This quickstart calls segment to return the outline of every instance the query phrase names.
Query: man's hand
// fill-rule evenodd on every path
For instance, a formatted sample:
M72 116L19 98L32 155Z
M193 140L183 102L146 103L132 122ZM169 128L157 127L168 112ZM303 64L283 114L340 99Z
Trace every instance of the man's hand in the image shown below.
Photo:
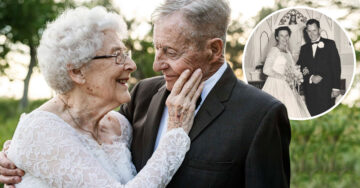
M312 78L312 83L317 84L322 81L323 78L321 76L317 75L313 75Z
M7 157L4 151L1 151L0 154L0 182L6 184L8 184L9 185L4 187L16 187L12 184L16 184L20 182L21 180L21 176L24 176L25 172L17 168L16 168L15 164L10 161ZM6 143L5 141L4 148L2 148L6 151L8 148L10 144L10 143L8 140Z
M331 98L335 98L339 96L341 94L340 90L336 89L336 90L333 89L331 94Z

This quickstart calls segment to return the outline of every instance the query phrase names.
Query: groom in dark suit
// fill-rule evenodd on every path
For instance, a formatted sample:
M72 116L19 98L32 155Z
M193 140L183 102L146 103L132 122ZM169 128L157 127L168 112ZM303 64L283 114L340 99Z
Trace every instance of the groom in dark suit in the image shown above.
M167 187L272 187L277 188L290 186L290 165L289 158L290 126L285 106L272 97L253 87L245 84L236 78L230 67L224 60L226 31L229 21L230 9L228 4L224 0L190 1L185 2L175 1L166 1L164 5L157 8L153 15L154 31L154 43L156 50L155 60L153 66L154 70L163 72L163 76L151 78L141 81L133 88L131 102L122 106L120 112L126 116L133 125L133 141L131 146L133 161L138 171L142 169L153 152L166 129L167 113L165 101L179 75L186 69L193 71L200 67L203 72L205 83L204 89L201 95L202 100L197 110L193 127L189 134L192 143L183 163Z
M307 34L311 41L301 47L298 63L301 67L304 77L304 88L305 100L309 111L312 116L320 114L331 108L335 103L335 98L340 95L340 81L341 67L339 54L334 41L320 37L320 24L318 20L314 19L309 19L306 24L306 30L305 34Z
M138 172L142 169L156 148L167 127L167 109L165 101L175 82L183 71L187 69L193 71L198 68L202 69L205 85L201 95L202 99L197 108L193 127L189 134L191 141L191 146L181 166L167 187L201 188L206 187L266 187L275 188L290 187L290 169L289 148L291 133L290 126L285 106L271 96L237 79L224 58L227 27L230 19L230 8L226 0L187 1L167 0L162 6L158 7L153 15L154 29L154 42L156 53L153 67L155 71L161 71L163 76L146 79L139 82L132 90L132 101L122 106L119 112L126 116L133 126L133 138L131 148L133 162ZM5 182L5 174L12 175L1 167L0 181ZM5 167L5 158L0 158L0 166ZM9 179L8 183L16 183L17 181Z

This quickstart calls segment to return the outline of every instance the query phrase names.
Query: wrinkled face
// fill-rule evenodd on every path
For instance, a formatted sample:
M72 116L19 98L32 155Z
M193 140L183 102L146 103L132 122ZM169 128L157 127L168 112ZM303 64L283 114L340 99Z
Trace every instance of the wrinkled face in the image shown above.
M190 27L183 18L182 13L175 13L167 17L160 19L154 26L154 45L156 50L154 63L153 65L153 69L158 72L162 72L164 76L166 83L166 89L171 90L175 82L179 77L182 72L187 69L190 69L191 72L196 70L197 68L201 68L203 72L204 78L206 75L206 71L209 65L207 55L205 50L199 50L194 43L190 41L185 37L184 30L188 30Z
M307 26L306 33L307 31L309 38L310 36L311 41L315 41L320 37L320 33L319 29L315 23L314 24L308 25Z
M286 30L280 30L277 37L276 38L279 43L280 44L284 46L287 46L288 44L289 36L290 38L288 31Z
M82 87L84 91L90 95L94 96L109 103L114 103L121 104L130 101L130 94L129 94L127 82L130 76L130 73L136 70L136 66L134 62L128 57L124 57L127 59L122 59L125 63L121 65L115 63L115 56L110 58L105 58L93 60L84 69L85 84ZM103 33L105 34L104 38L103 47L97 51L96 56L113 55L117 52L122 52L126 49L124 45L114 30L108 30ZM121 56L117 57L121 59Z

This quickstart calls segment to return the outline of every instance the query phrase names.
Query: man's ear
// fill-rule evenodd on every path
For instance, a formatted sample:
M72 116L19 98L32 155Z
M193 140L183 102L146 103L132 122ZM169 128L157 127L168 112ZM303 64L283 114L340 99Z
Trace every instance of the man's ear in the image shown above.
M77 83L78 84L83 84L87 81L86 80L84 76L84 72L83 72L84 70L80 68L75 69L72 65L68 64L67 66L67 70L69 75L73 82Z
M208 41L207 42L207 46L208 50L210 53L209 60L210 64L214 63L219 61L223 54L223 45L224 47L223 41L219 38L214 38Z

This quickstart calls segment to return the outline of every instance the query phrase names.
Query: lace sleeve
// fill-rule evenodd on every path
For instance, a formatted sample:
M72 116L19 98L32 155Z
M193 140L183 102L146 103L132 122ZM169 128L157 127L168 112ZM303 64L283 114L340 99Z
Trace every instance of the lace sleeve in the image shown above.
M170 181L172 177L180 166L184 158L186 153L190 147L190 140L188 136L182 128L176 128L166 133L160 142L158 147L152 156L142 170L130 181L126 185L130 187L148 187L152 188L161 187L165 187ZM124 149L120 144L116 142L110 145L104 145L103 148L114 160L115 164L120 167L122 163L120 159L124 156L119 156L120 152L124 154L129 151ZM132 163L129 168L133 169L133 174L136 174L136 170ZM131 157L129 152L129 157Z
M281 79L283 78L284 70L285 72L286 59L281 58L281 56L280 52L276 47L272 47L266 58L266 59L263 70L264 74L265 74L268 76L277 78Z
M176 128L167 132L161 140L158 147L155 151L152 156L147 162L143 169L139 172L135 178L128 183L136 186L134 187L165 187L170 181L172 177L180 166L184 158L186 153L190 147L190 139L182 128Z
M20 168L26 172L42 180L52 187L144 187L163 187L168 183L172 176L180 165L189 147L190 139L182 129L171 130L167 133L159 147L142 171L133 179L125 185L118 182L104 170L99 162L83 147L81 142L76 135L77 133L68 125L59 118L52 118L46 117L43 112L40 116L35 116L31 114L19 123L18 127L15 133L10 147L8 151L8 157Z
M132 139L132 127L130 123L124 115L120 114L120 113L115 111L111 111L111 115L115 117L119 122L121 129L121 136L115 140L122 142L123 142L127 144L127 147L129 147L131 143Z

